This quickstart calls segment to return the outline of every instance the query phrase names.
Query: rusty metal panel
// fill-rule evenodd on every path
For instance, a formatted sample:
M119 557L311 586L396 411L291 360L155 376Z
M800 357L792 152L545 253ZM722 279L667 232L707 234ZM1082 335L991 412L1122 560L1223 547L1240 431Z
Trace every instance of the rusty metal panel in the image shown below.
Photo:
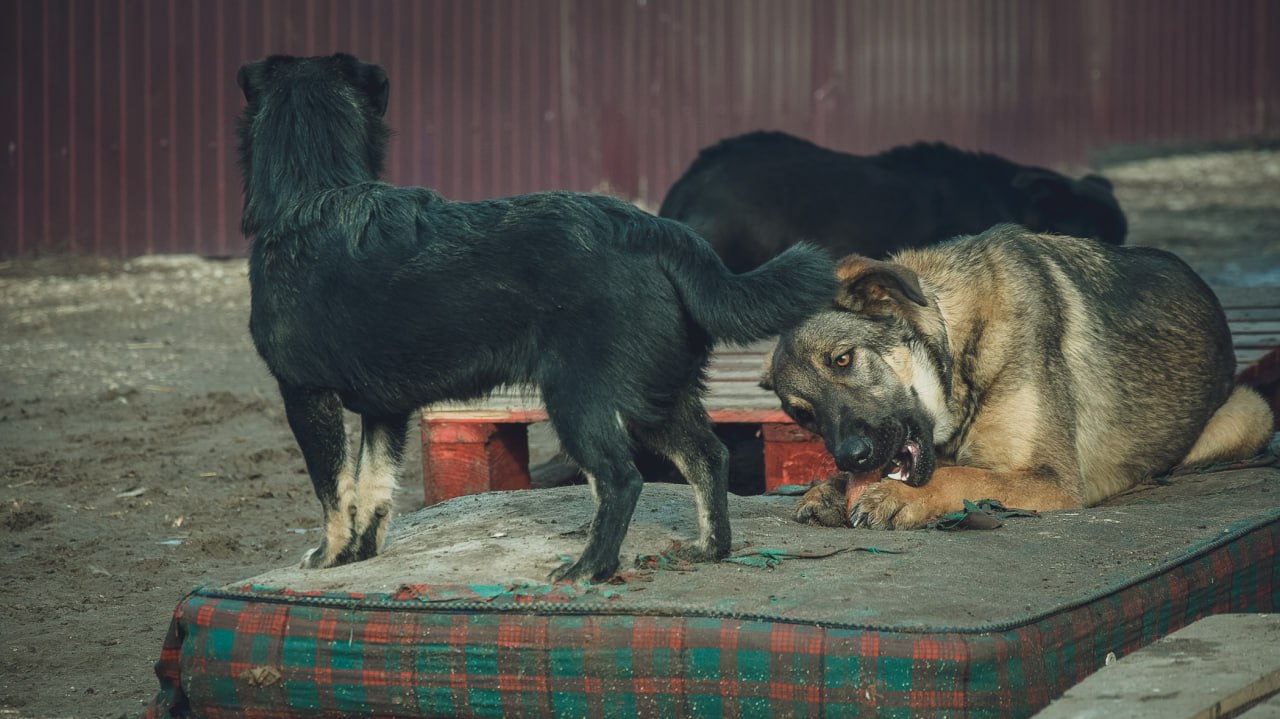
M60 250L122 256L161 252L242 255L247 248L238 231L240 181L235 156L234 118L242 104L233 78L240 63L272 53L317 54L342 50L385 65L393 81L388 121L397 132L387 166L390 181L434 186L452 198L473 199L553 188L605 189L655 205L699 149L725 136L755 129L780 129L852 152L874 152L898 143L931 138L1045 165L1082 164L1096 148L1129 143L1169 144L1280 136L1280 11L1271 0L1090 0L1056 3L1007 0L576 0L0 0L0 46L6 70L0 78L0 131L8 154L0 179L0 257Z

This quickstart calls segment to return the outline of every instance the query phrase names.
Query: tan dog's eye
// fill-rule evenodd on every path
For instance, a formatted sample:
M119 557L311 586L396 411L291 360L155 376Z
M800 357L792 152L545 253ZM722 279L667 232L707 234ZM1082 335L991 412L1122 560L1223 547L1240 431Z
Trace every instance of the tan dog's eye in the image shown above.
M847 352L835 357L834 362L835 366L843 368L848 367L851 363L852 360L851 353Z

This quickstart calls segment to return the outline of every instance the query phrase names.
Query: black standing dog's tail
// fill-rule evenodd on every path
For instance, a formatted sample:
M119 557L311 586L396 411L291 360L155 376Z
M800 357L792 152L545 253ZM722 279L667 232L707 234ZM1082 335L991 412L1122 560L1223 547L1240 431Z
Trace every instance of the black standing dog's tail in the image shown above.
M659 263L680 294L684 305L696 323L718 341L742 344L762 339L789 329L830 304L836 295L835 264L825 251L804 243L794 245L762 266L737 276L730 272L709 245L688 228L675 222L666 222L655 239L660 247Z

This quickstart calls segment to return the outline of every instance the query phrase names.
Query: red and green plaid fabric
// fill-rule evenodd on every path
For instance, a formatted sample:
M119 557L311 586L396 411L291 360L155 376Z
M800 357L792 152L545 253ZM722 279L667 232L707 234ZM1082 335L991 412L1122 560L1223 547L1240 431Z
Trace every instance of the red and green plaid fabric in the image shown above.
M149 717L479 716L486 717L650 716L655 717L750 716L1028 716L1102 665L1108 652L1125 655L1201 617L1217 613L1275 611L1280 578L1280 522L1274 517L1193 548L1177 562L1125 586L1025 622L960 631L815 624L687 611L638 615L616 605L582 606L556 594L488 587L456 588L405 587L393 594L333 595L249 587L237 591L195 591L178 605L157 669L162 688L148 712Z

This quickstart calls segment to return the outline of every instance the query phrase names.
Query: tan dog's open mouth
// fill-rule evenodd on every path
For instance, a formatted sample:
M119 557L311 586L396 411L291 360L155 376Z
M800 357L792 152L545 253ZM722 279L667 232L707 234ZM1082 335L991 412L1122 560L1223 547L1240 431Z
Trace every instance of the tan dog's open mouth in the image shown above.
M852 474L846 485L846 516L851 515L862 494L871 486L879 481L890 480L908 482L911 477L921 450L920 444L916 440L908 438L895 456L884 467L866 472Z

